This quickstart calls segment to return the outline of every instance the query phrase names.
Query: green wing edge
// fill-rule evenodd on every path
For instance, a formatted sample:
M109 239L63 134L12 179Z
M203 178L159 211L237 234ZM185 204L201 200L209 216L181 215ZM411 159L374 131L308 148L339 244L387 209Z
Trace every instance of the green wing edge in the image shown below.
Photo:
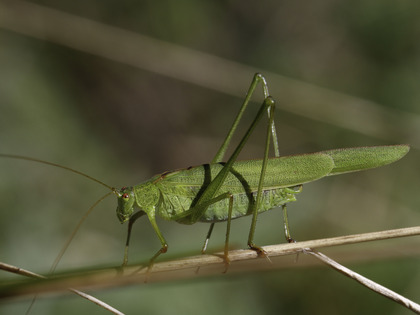
M336 149L323 151L321 152L332 157L335 166L328 175L328 176L364 170L383 166L394 162L405 156L410 151L410 146L405 144L401 145L377 146Z

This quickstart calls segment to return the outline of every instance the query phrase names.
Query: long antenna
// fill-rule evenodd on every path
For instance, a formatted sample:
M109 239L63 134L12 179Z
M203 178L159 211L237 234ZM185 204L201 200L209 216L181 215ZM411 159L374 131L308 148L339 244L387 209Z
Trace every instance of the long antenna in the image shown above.
M99 180L88 175L84 173L71 168L54 163L38 159L25 156L9 154L0 154L0 157L16 159L35 162L59 168L63 169L82 176L91 180L111 190L112 191L103 196L92 205L80 220L77 225L57 256L50 269L49 273L51 276L54 272L57 266L71 242L80 228L82 224L97 205L107 197L113 193L116 194L116 189L106 184ZM36 294L27 310L26 314L29 314L37 298Z
M85 177L91 180L104 186L114 192L115 192L115 188L112 187L84 173L71 168L54 163L38 159L25 156L16 155L8 154L0 154L0 157L17 159L35 162L52 166L66 170L77 174Z

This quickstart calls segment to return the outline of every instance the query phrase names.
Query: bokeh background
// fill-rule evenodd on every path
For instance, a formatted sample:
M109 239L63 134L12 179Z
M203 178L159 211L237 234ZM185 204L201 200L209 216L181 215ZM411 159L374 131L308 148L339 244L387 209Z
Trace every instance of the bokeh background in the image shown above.
M306 185L297 202L288 206L292 232L297 241L413 226L420 223L419 167L420 129L420 5L418 1L243 1L90 1L85 3L64 1L1 1L0 5L0 152L31 156L62 164L87 173L113 186L133 185L164 171L210 162L226 133L257 70L266 75L271 93L277 102L276 119L282 155L310 152L342 147L410 143L413 148L407 157L395 164L377 170L329 178ZM324 266L299 268L299 259L295 268L202 278L195 280L133 286L90 293L126 313L169 314L409 314L406 310ZM85 210L106 192L103 187L66 171L24 161L0 159L0 260L44 275ZM420 302L420 275L417 237L342 247L340 254L331 249L325 251L353 269L415 301ZM109 198L98 207L85 223L59 265L59 271L119 265L122 260L126 227L119 224L115 215L115 200ZM199 253L208 227L204 224L186 226L160 220L159 224L170 246L168 256ZM40 297L31 314L101 314L106 312L74 295L60 297ZM159 247L159 242L146 220L139 220L133 232L130 262L146 261ZM259 217L255 241L262 245L284 242L281 211L272 211ZM232 233L232 247L246 248L250 217L234 221ZM264 126L260 126L240 158L258 158L262 156ZM0 314L23 314L31 300L1 301ZM223 245L225 224L218 224L215 229L209 250L219 250ZM256 93L253 104L245 116L241 132L250 123L261 100L261 93ZM1 281L21 278L2 271Z

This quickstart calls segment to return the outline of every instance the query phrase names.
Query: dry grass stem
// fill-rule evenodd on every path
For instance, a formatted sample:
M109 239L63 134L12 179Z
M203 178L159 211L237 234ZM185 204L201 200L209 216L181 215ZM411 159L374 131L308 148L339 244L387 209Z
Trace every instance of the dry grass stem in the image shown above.
M345 267L323 254L318 252L311 249L306 249L305 253L313 256L320 260L324 263L338 271L348 277L353 279L369 289L382 295L400 304L418 314L420 314L420 305L383 286L353 271Z
M53 293L64 292L67 288L90 289L99 289L137 284L141 284L145 282L162 282L208 276L221 275L225 268L222 252L211 255L202 255L155 263L151 271L147 272L147 267L139 265L131 266L124 268L112 268L67 274L58 274L46 280L26 282L19 286L16 282L3 285L0 289L0 298L24 296L39 293ZM338 237L285 244L265 246L263 248L272 259L278 256L295 254L304 252L309 248L320 248L340 245L416 235L420 235L420 226L414 227ZM253 270L280 268L275 259L272 265L265 259L257 261L258 255L254 250L233 250L228 253L231 263L228 274ZM305 265L305 255L300 255L298 263L290 263L287 267ZM24 275L33 276L31 273L17 272ZM200 272L196 275L195 270L200 266Z
M261 71L270 80L271 92L282 96L282 109L311 119L329 123L350 130L389 141L409 138L412 147L420 148L419 138L410 136L420 134L420 115L387 109L370 101L340 93L270 72L245 65L209 54L152 38L133 32L30 2L18 0L1 0L0 5L0 27L41 40L48 41L90 54L132 66L178 80L242 98L244 86L248 86L249 77L254 73ZM360 122L363 117L364 123Z
M93 303L105 309L114 314L119 315L125 315L123 313L104 302L88 294L78 290L70 288L68 290ZM14 266L0 262L0 269L13 273L33 278L42 279L47 279L46 277L24 269ZM34 301L35 301L36 297L35 297L30 307L31 308Z

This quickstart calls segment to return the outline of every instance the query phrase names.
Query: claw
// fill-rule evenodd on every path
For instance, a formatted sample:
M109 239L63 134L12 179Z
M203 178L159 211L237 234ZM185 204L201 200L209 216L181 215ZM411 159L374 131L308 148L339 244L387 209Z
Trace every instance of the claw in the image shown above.
M225 271L224 269L223 273L227 273L228 270L230 265L230 260L228 256L229 255L224 254L226 255L223 255L224 262L225 266Z
M269 257L267 252L262 248L254 244L250 244L252 245L249 245L249 248L257 252L257 253L259 257L263 257L267 259L270 263L272 263L271 259Z

